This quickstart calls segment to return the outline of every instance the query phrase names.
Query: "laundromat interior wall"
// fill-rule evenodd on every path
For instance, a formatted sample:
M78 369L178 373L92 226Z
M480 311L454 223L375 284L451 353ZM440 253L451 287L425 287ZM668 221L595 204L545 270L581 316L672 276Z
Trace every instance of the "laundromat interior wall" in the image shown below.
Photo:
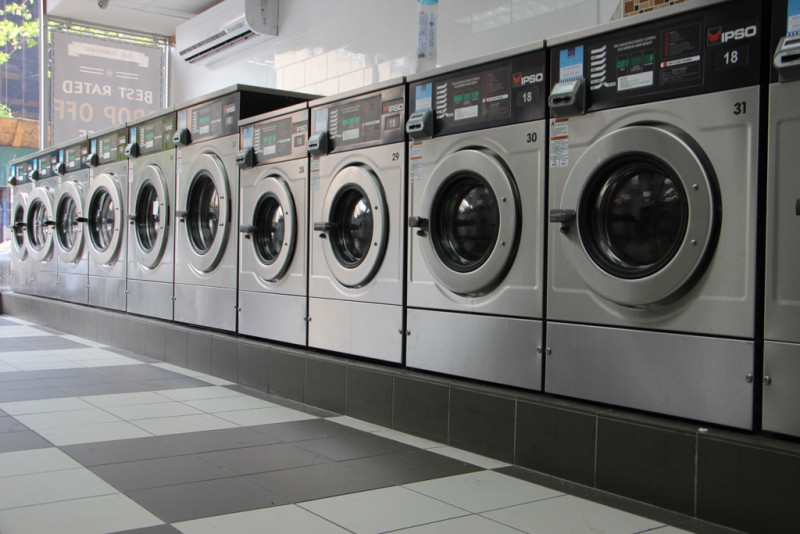
M208 66L190 65L180 59L173 47L171 61L171 103L176 104L237 82L329 96L415 72L417 12L417 2L412 0L284 0L279 3L279 36ZM437 55L438 65L447 65L606 22L622 15L625 6L622 0L439 0L439 18Z

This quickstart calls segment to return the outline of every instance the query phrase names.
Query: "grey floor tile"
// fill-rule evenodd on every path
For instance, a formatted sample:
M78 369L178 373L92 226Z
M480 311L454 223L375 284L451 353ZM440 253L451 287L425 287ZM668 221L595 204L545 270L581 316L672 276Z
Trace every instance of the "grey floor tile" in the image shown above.
M11 432L0 434L0 452L6 452L52 447L51 443L33 431L27 431Z
M238 475L254 474L330 462L329 459L291 444L281 443L279 444L269 445L206 453L202 454L203 458L216 465Z
M142 387L153 391L165 389L170 389L187 388L207 386L209 384L201 380L186 376L181 376L179 375L175 377L143 380L136 383Z
M92 373L92 374L68 376L68 377L49 378L42 381L52 386L61 387L90 385L114 383L119 383L120 380L112 376L99 373Z
M88 467L101 465L175 456L187 454L184 449L168 442L160 436L145 437L64 446L60 449L82 464Z
M296 503L380 488L392 485L387 479L372 477L348 467L343 464L335 462L246 476L242 478L281 496L290 502Z
M345 465L367 476L386 479L394 484L405 484L477 471L481 468L424 450L413 450L406 452L358 459L344 462Z
M119 531L111 534L181 534L179 530L174 527L170 525L161 525L137 529L123 531Z
M341 436L300 442L297 446L337 461L342 461L409 451L414 448L405 444L368 433L355 433Z
M196 455L184 455L96 466L89 468L97 475L122 492L209 480L230 477L230 472L216 466Z
M83 367L72 367L74 368L58 369L48 369L32 371L27 371L27 373L30 377L44 379L67 377L95 375L99 372L93 368Z
M62 335L65 333L64 332L51 328L43 326L37 325L32 325L32 328L34 328L42 331L48 333L55 335Z
M0 433L18 432L30 429L21 423L14 418L13 417L0 415Z
M152 365L121 365L119 366L112 366L104 367L98 370L99 372L122 379L134 381L145 380L169 378L176 378L184 376L174 372Z
M161 437L169 445L181 450L185 453L202 453L274 444L282 441L273 436L257 432L249 427L234 428L165 435Z
M285 499L247 481L236 477L127 492L127 496L135 501L165 522L170 523L280 505L288 503Z
M251 430L271 436L284 442L298 442L302 441L340 436L350 434L361 433L361 431L323 419L310 419L299 421L262 425L250 427Z
M146 388L134 383L118 382L111 383L70 386L66 386L62 388L70 396L82 396L128 393L146 391Z
M0 391L0 402L11 402L32 400L56 398L74 396L73 394L67 392L61 388L53 387L48 388L40 388L5 391Z
M49 388L54 385L39 379L27 378L23 380L8 380L0 381L0 392L5 391L9 391L23 389L34 389Z
M6 372L0 372L0 384L7 382L22 381L35 379L35 377L30 374L30 371L8 371Z

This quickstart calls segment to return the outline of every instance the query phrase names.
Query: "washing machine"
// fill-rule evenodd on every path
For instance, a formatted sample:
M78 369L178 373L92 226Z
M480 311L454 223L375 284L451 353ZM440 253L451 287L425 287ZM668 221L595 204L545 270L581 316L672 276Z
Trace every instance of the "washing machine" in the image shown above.
M50 298L57 298L57 256L55 244L55 198L59 177L57 172L60 162L58 149L47 149L37 153L34 158L34 168L31 174L33 186L29 196L26 217L25 236L27 251L31 261L31 281L30 290L33 295Z
M27 221L27 209L31 190L33 186L30 175L33 170L33 163L34 159L31 155L11 161L11 176L8 183L12 186L12 244L10 266L10 284L12 291L27 294L31 292L30 282L31 278L31 260L29 255L25 236Z
M309 139L310 165L310 251L308 343L311 347L401 364L403 358L404 316L404 236L406 148L405 143L405 80L396 79L372 87L319 100L311 104L312 135Z
M174 136L176 129L176 114L173 108L149 116L129 126L129 143L126 149L129 158L128 237L127 264L127 312L167 320L173 320L174 250L175 226L174 222L176 173Z
M306 345L307 289L307 240L308 154L306 146L309 129L309 107L305 102L288 108L258 116L243 122L240 128L240 178L238 332L245 335L298 345Z
M123 124L90 136L90 153L88 157L90 168L90 183L87 198L87 231L89 239L89 255L88 276L89 282L88 305L122 311L126 309L126 264L127 232L126 211L128 192L128 160L125 151L128 141L128 128Z
M236 162L239 145L239 120L308 100L309 95L245 86L232 86L177 107L177 130L175 136L177 168L175 242L174 321L234 332L237 328L238 236L236 228L239 199L239 169Z
M88 139L73 139L59 150L59 176L54 207L55 211L55 243L58 266L58 279L57 292L60 300L82 304L88 304L88 277L89 249L86 225L88 218L87 214L88 192L90 184L88 160L90 145Z
M796 148L800 135L800 111L796 103L800 100L800 2L793 0L780 0L772 3L773 15L772 19L774 60L769 89L768 156L767 190L764 350L762 428L767 430L800 437L800 418L796 409L800 401L800 317L800 283L797 278L797 271L800 266L800 255L795 237L800 224L800 185L797 180L797 170L800 166L800 154Z
M549 238L547 285L547 347L544 384L546 392L735 427L753 427L756 303L758 151L762 40L762 4L748 1L705 1L671 7L582 33L550 41Z
M542 42L408 79L410 116L406 128L409 138L409 171L406 365L410 367L536 390L541 390L544 294L546 125L547 57Z

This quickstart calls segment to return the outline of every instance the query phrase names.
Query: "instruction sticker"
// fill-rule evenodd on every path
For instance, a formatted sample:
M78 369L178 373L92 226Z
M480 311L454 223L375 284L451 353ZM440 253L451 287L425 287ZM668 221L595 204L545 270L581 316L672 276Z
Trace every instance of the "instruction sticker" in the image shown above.
M312 192L320 190L320 163L319 159L312 158L310 162L310 188Z
M409 179L411 183L421 182L423 177L423 141L415 141L410 143L409 156Z
M549 154L550 164L550 168L561 168L569 166L569 119L566 118L550 119L550 149Z

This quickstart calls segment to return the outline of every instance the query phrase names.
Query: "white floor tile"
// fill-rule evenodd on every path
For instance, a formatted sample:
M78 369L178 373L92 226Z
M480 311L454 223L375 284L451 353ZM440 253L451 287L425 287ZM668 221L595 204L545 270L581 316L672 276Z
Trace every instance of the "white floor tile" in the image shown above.
M138 420L133 423L139 427L155 435L163 435L230 428L236 427L238 425L210 414L196 414L191 415L145 419Z
M312 501L298 505L314 513L358 534L375 534L466 515L465 511L406 489L401 487L391 487L382 489Z
M148 527L164 524L160 520L143 508L122 494L115 494L102 496L85 498L0 511L0 528L4 534L43 534L48 533L71 534L100 534Z
M169 402L164 397L154 392L130 392L132 393L109 394L86 396L81 399L97 407L102 408L160 403Z
M145 437L153 435L146 431L125 421L104 423L40 429L37 432L55 445L60 446L94 442Z
M337 416L328 418L330 421L363 431L370 432L381 432L389 430L388 428L359 420L348 416Z
M198 414L203 412L184 403L174 401L169 402L142 404L127 406L117 406L104 408L105 410L122 419L128 421L189 415Z
M520 534L519 530L506 526L477 515L471 515L437 522L395 531L394 532L398 534Z
M0 409L13 416L27 414L69 411L95 408L92 405L76 397L64 397L62 398L22 401L8 402L0 403Z
M276 407L223 412L219 413L215 415L240 426L249 426L287 422L304 420L317 418L318 417L285 407L275 406Z
M89 409L33 414L17 415L16 419L36 432L49 428L54 428L77 425L117 422L120 419L103 410L94 407Z
M236 383L221 378L208 375L201 375L203 374L193 377L213 385L222 386L226 386L235 385Z
M196 377L203 377L208 376L203 373L196 371L183 367L168 363L162 362L151 364L156 367L157 367L177 373L185 376Z
M86 468L73 469L0 478L0 509L6 509L78 498L103 495L116 493L118 491Z
M617 534L636 533L662 526L661 523L569 495L493 511L481 514L488 518L531 534L549 534L554 532L575 534L592 533L612 533Z
M85 367L103 367L122 366L143 365L147 365L147 364L136 359L120 356L116 358L106 358L98 360L89 359L78 362L81 365Z
M55 447L0 453L0 477L4 477L71 469L83 468L82 465L60 450Z
M79 362L89 360L118 359L131 360L138 361L119 354L115 352L104 349L92 347L93 348L87 348L79 349L68 355L65 354L64 357L72 361Z
M7 372L17 372L20 370L16 367L3 362L0 362L0 373Z
M81 343L93 347L103 347L107 345L93 341L73 335L64 335L60 337L79 343Z
M486 469L496 469L509 466L511 464L476 454L449 446L443 446L429 449L430 451Z
M249 534L256 533L270 534L299 533L332 534L346 533L349 532L295 505L288 505L264 509L243 512L176 523L172 525L185 534Z
M376 435L422 449L429 449L443 446L443 444L394 430L382 430L375 433Z
M483 512L563 495L563 493L492 471L482 471L473 473L442 478L406 485L407 488L475 513Z
M188 400L183 402L188 405L197 409L210 413L214 413L262 408L267 408L276 407L276 404L257 398L243 395L235 397L225 397L213 399Z
M65 361L56 361L52 362L41 362L19 363L15 365L22 371L36 371L43 370L66 369L71 369L84 367L85 366L77 362Z
M665 526L663 527L647 531L647 534L691 534L691 532L674 527L670 526Z
M52 336L53 334L45 332L31 326L21 325L17 326L3 326L0 330L0 338L7 337L29 337Z
M172 400L182 401L228 397L243 396L243 394L227 388L218 386L207 386L203 387L186 388L167 390L161 390L156 393Z

